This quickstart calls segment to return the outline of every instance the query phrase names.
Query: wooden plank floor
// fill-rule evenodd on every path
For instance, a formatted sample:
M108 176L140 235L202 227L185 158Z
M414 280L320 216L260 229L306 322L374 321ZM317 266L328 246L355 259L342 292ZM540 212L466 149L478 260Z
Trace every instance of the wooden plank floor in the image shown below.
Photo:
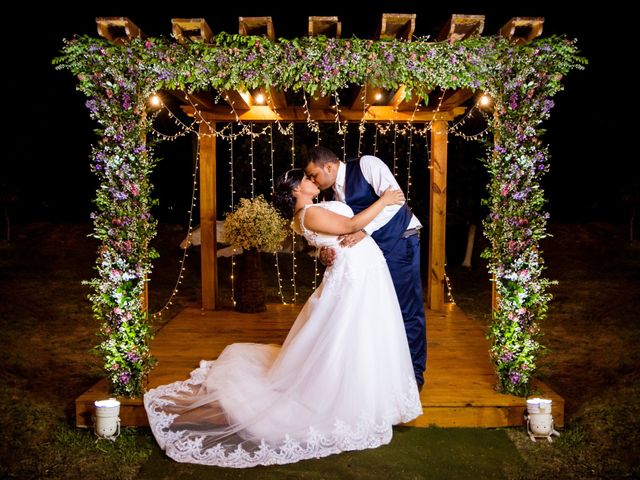
M526 408L526 399L498 393L494 389L496 377L488 357L489 344L485 338L483 327L457 307L449 304L444 312L427 312L428 357L424 388L421 395L424 414L409 425L424 427L432 425L443 427L498 427L523 425L523 415ZM198 308L187 308L164 326L157 334L152 347L152 353L159 361L149 378L149 388L187 378L190 371L197 367L201 359L215 359L227 344L238 342L282 343L301 305L268 305L267 312L259 314L242 314L231 310L203 311ZM102 380L76 399L76 424L81 427L90 427L94 400L108 398L106 381ZM121 399L121 425L138 426L147 425L147 418L140 399ZM564 426L564 400L542 382L536 382L537 395L553 399L553 413L556 426Z

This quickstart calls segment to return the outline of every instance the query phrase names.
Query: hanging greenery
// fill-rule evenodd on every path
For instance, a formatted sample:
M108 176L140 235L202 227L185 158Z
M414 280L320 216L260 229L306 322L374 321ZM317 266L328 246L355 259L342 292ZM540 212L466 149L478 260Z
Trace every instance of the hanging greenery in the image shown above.
M492 97L496 108L493 122L494 144L485 160L492 177L486 202L492 211L484 226L492 246L486 253L500 299L489 334L492 341L491 353L503 392L526 395L540 351L538 322L544 317L550 296L538 244L545 235L546 216L540 180L548 166L547 151L540 139L540 123L548 117L553 104L551 98L562 89L561 78L572 69L582 68L586 61L578 56L575 42L553 36L515 47L502 37L482 37L455 42L387 41L309 37L271 42L265 38L221 33L210 44L194 43L184 45L162 38L136 39L123 46L83 35L65 42L61 57L55 60L59 68L69 70L79 79L78 89L87 96L86 106L97 123L100 140L93 150L93 168L100 179L94 216L94 235L102 242L97 262L97 277L90 282L95 291L91 296L95 317L102 323L100 351L116 395L139 396L144 389L143 380L153 363L148 351L151 334L148 316L141 305L144 282L156 253L148 246L157 229L149 211L153 205L149 176L154 164L152 150L145 144L150 125L145 112L148 96L162 89L191 91L248 89L271 86L318 95L333 93L352 84L370 84L392 90L404 84L409 93L425 96L437 87L444 89L470 88L483 91Z

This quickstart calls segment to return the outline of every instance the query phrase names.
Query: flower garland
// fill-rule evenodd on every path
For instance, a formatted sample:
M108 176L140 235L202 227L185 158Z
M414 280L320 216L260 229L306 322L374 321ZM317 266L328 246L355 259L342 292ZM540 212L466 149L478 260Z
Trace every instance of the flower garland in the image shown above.
M526 394L540 348L538 323L544 316L550 296L546 291L550 281L542 276L543 265L537 242L544 237L546 217L540 179L547 168L547 153L540 141L540 122L547 118L553 103L549 98L562 89L560 78L572 69L581 68L586 61L578 56L575 42L559 37L542 38L526 45L513 46L502 37L483 37L455 42L430 43L421 38L414 42L309 37L271 42L265 38L221 33L210 44L194 43L185 46L162 38L135 39L126 45L113 45L101 39L84 36L65 42L61 57L53 62L75 74L79 80L78 89L88 97L87 106L93 119L97 120L102 139L94 149L93 168L102 182L97 194L94 235L102 241L97 266L98 276L90 282L95 292L91 297L95 316L102 322L102 343L98 346L116 394L135 396L142 394L144 377L152 367L153 359L149 356L150 328L141 300L146 275L150 272L155 252L148 247L157 227L149 212L154 202L148 177L154 165L152 150L145 144L150 124L145 112L146 97L160 89L178 89L186 91L244 89L273 86L317 95L335 93L351 84L370 84L391 90L405 84L407 92L424 96L436 87L444 89L470 88L482 90L493 96L496 107L492 128L495 144L485 161L492 176L487 202L492 212L484 227L492 246L486 253L500 299L489 334L492 341L491 355L495 364L502 392Z

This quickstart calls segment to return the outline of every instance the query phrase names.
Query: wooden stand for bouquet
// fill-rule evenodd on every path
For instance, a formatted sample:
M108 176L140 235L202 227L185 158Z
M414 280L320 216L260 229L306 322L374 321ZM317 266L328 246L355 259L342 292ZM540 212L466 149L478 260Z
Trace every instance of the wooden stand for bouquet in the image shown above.
M239 269L238 270L235 294L235 310L239 312L248 313L258 313L266 311L266 298L261 259L260 252L255 248L245 250L238 258Z

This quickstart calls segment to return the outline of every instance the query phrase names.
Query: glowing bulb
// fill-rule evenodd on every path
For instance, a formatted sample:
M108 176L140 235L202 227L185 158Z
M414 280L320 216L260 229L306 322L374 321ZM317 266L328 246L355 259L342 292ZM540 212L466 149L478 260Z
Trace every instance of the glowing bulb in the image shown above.
M489 105L491 102L491 100L489 96L485 94L483 94L480 98L479 102L481 106L485 107Z
M381 92L377 92L374 97L375 101L380 101L383 97L382 93Z
M261 93L259 93L255 96L255 100L257 104L264 104L265 100L265 98L263 94Z
M162 102L160 98L157 94L154 94L150 96L149 101L151 105L151 106L156 107L156 108L161 106L162 104Z

